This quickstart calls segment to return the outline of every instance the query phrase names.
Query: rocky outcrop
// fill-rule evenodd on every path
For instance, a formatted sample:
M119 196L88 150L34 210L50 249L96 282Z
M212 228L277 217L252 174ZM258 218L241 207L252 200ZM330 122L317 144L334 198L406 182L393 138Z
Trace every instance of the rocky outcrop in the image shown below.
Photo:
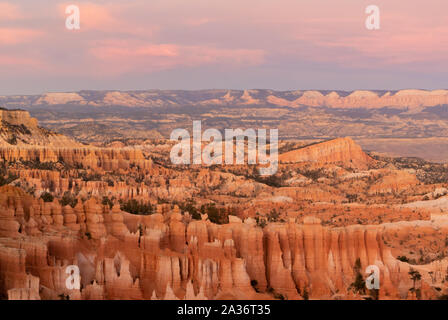
M369 165L374 163L374 160L362 151L361 147L354 142L351 138L345 137L347 138L340 138L315 144L291 151L279 155L279 162L284 163L313 162L321 164L335 163L336 164L342 164L349 167L355 167L361 169L366 169Z
M37 128L38 124L38 123L37 119L31 117L29 113L29 112L21 110L8 110L2 109L4 110L0 110L0 120L5 122L11 125L19 126L22 125L31 129L33 129Z
M386 171L382 177L372 185L369 189L369 194L386 194L396 192L394 193L399 193L414 187L419 184L419 181L415 175L415 174L405 171L395 170L390 171Z
M13 147L15 146L3 147L0 146L0 158L6 161L29 161L39 163L54 163L61 162L74 167L80 166L91 169L109 171L129 169L131 166L135 166L144 171L151 168L152 161L145 158L141 150L133 148L118 149L96 148L92 147L54 148L33 146L31 147Z
M12 110L0 109L0 146L24 146L35 145L53 147L64 147L68 146L77 147L81 146L81 144L63 135L45 129L38 126L38 121L30 116L29 112L21 110Z

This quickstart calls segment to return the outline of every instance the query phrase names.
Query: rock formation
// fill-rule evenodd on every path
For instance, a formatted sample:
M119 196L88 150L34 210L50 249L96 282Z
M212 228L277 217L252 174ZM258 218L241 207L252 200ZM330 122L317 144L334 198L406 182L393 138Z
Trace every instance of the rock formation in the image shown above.
M310 162L316 162L320 164L336 163L351 167L355 167L359 169L366 169L369 165L374 163L374 160L362 151L361 147L354 142L351 138L339 138L336 139L316 144L304 147L300 149L287 152L279 155L279 161L285 163Z
M59 147L70 146L72 147L81 146L81 144L65 136L40 127L38 125L38 121L30 116L29 112L21 110L12 110L0 109L0 147L36 145L51 147Z
M432 205L440 205L448 186L441 182L422 181L422 169L401 169L391 163L373 159L349 138L341 138L312 145L281 154L278 174L267 178L254 176L257 168L242 166L202 167L176 167L158 157L153 161L144 147L113 144L107 148L82 145L62 136L45 131L24 111L1 111L3 139L0 143L0 274L0 299L7 299L341 299L360 299L369 294L355 279L366 279L365 268L373 264L380 269L381 287L378 294L381 299L417 299L409 273L412 269L421 273L420 291L422 298L437 298L445 293L448 262L446 257L448 229L443 211L437 216L420 208L426 197L443 197ZM68 286L67 282L74 270L79 270L80 279L79 288ZM46 103L80 98L76 96L56 96L45 99ZM242 96L248 104L257 102L249 89ZM308 99L318 99L320 94L309 92L303 95ZM124 95L108 95L107 99L122 99ZM35 137L44 138L42 145Z
M263 229L255 225L253 220L230 219L229 224L219 225L203 220L186 221L187 217L175 209L163 215L137 216L122 212L116 206L111 209L96 202L92 199L73 209L62 208L55 202L50 205L26 195L20 190L12 187L3 187L0 205L7 209L0 212L0 220L7 221L0 234L0 296L12 299L57 299L63 297L74 299L188 299L193 298L224 299L272 298L280 296L289 299L301 299L306 291L311 298L331 298L335 295L354 297L351 287L356 275L355 266L358 259L362 270L371 265L377 265L381 272L380 297L386 299L406 298L411 284L408 274L411 266L407 263L397 260L383 240L384 229L379 225L362 226L358 225L337 228L322 226L318 218L308 217L302 222L270 223ZM79 266L82 284L80 289L69 289L64 285L68 275L64 273L70 265ZM439 262L414 267L424 275L424 283L429 283L429 274L444 272L448 264L447 259ZM426 297L437 297L437 291L428 288L424 293Z

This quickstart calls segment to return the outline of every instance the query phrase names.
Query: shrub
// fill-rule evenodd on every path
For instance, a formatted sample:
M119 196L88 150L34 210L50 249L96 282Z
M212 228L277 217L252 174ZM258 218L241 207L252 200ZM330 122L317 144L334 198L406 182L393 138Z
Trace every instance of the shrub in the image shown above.
M349 286L349 289L352 289L354 293L366 294L365 293L366 288L365 283L365 281L361 273L361 265L360 258L356 258L358 259L355 262L354 268L355 274L355 279L353 283Z
M4 176L0 176L0 186L6 185L12 182L17 179L18 179L18 177L14 175L10 174L7 174L9 175L5 178Z
M184 212L188 212L191 215L192 219L199 220L201 220L201 215L200 213L194 205L194 202L190 200L186 203L179 203L178 205L180 209Z
M85 181L101 181L102 176L101 175L97 173L93 174L81 173L80 175L82 180Z
M210 221L216 224L223 224L228 223L228 216L225 209L223 208L217 208L214 203L212 204L202 205L200 210L202 214L207 214Z
M11 137L7 139L7 143L9 143L11 145L17 145L17 139L15 135L12 135Z
M282 179L283 178L275 175L270 175L272 176L264 177L254 176L253 178L258 182L263 183L270 186L275 187L281 187L283 183Z
M282 294L278 293L274 293L274 298L277 299L281 300L285 300L285 298Z
M132 214L139 215L148 215L153 214L154 210L151 204L149 203L138 202L137 200L133 199L126 201L120 201L120 206L121 210Z
M305 300L309 300L309 294L306 287L305 289L304 287L303 298Z
M320 177L324 177L325 175L323 171L323 169L314 169L316 170L311 170L299 171L299 173L308 178L314 181L318 180Z
M258 226L262 228L264 228L267 224L265 219L259 219L261 218L257 216L256 218L255 216L255 218L257 225Z
M413 282L413 287L410 289L408 289L412 292L415 292L416 294L417 299L419 299L421 294L421 293L420 289L417 289L416 286L416 282L420 280L421 280L421 274L416 270L412 268L411 268L409 272L408 273L410 277Z
M73 209L75 207L78 202L78 199L68 191L66 191L60 201L59 201L62 206L70 205Z
M279 213L275 210L277 209L272 209L269 215L268 216L268 221L271 222L277 222L279 217Z
M109 205L110 208L112 208L114 203L113 202L113 201L106 196L104 196L102 200L102 205Z
M54 197L51 193L47 192L44 192L41 196L40 198L43 199L44 202L53 202L54 198Z
M259 292L258 288L257 287L258 285L258 281L256 280L251 280L250 285L251 283L251 285L257 293L258 292Z

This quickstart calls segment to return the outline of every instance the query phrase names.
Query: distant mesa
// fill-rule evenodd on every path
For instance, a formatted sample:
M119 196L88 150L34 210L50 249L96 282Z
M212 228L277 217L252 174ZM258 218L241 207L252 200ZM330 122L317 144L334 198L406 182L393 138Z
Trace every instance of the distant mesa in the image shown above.
M62 104L75 103L79 103L84 101L83 97L77 93L47 93L43 95L36 101L36 105L42 104L55 105Z
M206 105L240 106L245 105L278 106L295 108L303 106L341 108L381 108L385 107L404 108L411 108L430 107L439 105L448 104L448 90L431 90L408 89L396 91L376 90L336 91L338 90L276 91L267 89L259 90L199 90L195 91L171 90L115 91L111 90L101 91L84 91L76 92L48 93L32 96L0 96L0 104L8 107L27 106L76 105L95 106L157 107L171 106Z

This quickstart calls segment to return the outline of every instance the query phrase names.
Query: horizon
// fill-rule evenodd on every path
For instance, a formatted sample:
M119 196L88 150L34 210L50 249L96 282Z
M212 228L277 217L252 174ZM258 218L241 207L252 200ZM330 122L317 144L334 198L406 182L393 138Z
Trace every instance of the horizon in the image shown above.
M396 93L402 91L425 91L429 92L438 91L448 91L448 88L431 88L427 89L423 88L419 88L407 87L408 88L392 89L367 89L361 88L348 90L338 89L303 89L299 88L295 89L284 90L268 88L241 88L237 89L233 88L215 88L193 89L159 89L155 88L143 89L87 89L60 91L47 91L25 94L20 93L4 94L0 95L1 97L20 96L36 96L48 94L80 93L85 92L134 92L157 91L180 91L189 92L212 91L263 91L286 92L293 92L298 91L303 92L316 91L321 93L324 92L342 92L351 93L359 91L368 91L376 93L382 92L386 93L391 92Z

